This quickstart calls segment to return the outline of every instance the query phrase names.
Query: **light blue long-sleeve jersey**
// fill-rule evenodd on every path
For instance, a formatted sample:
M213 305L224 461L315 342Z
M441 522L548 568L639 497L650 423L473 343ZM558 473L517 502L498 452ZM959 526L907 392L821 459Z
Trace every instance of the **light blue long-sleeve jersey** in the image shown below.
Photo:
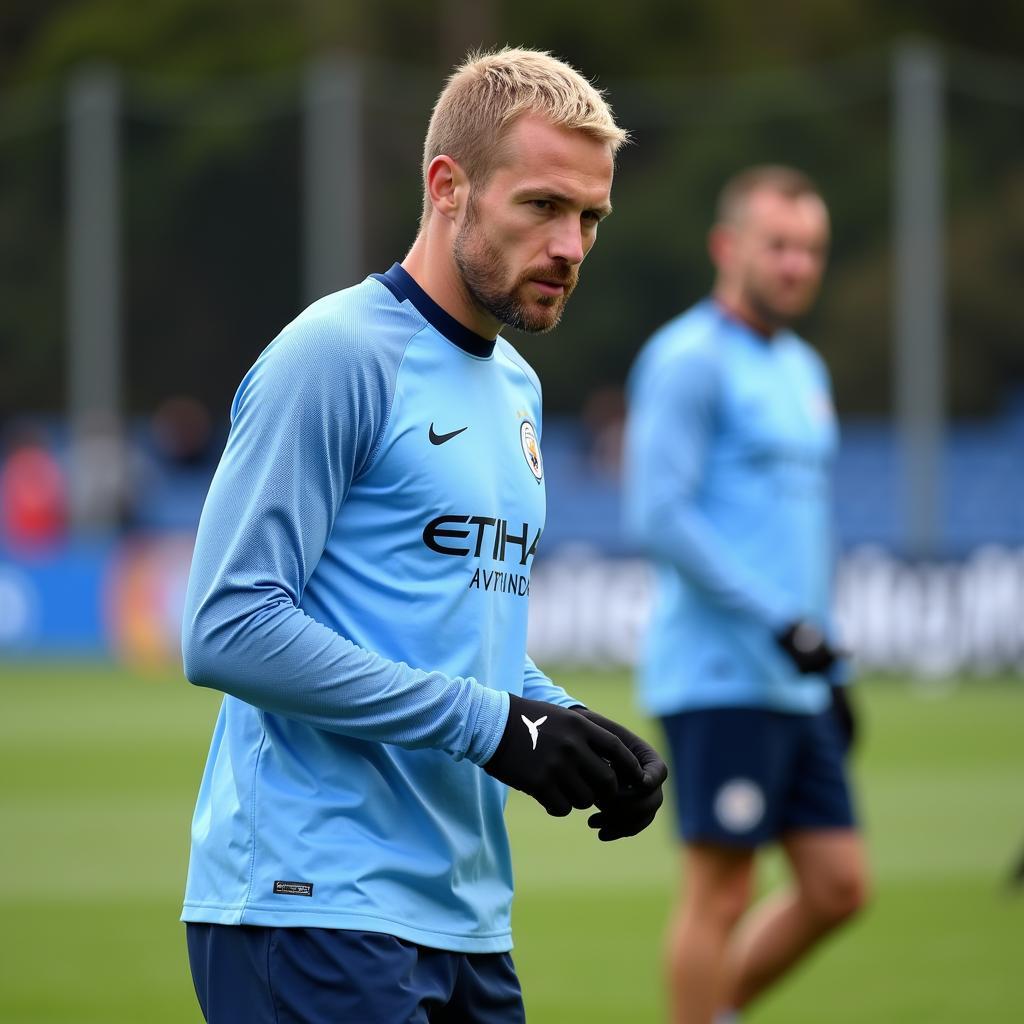
M800 713L818 712L828 704L827 683L818 676L801 676L773 638L788 623L807 616L830 632L830 602L834 555L830 473L839 440L827 372L820 357L792 331L779 331L768 340L725 314L713 300L706 300L659 329L642 348L629 378L625 497L627 532L656 562L656 598L639 680L642 704L654 715L715 706L753 706Z
M429 946L468 953L510 949L511 864L503 816L506 788L479 768L493 754L507 719L510 692L567 706L578 703L543 675L525 654L529 574L545 515L539 386L534 373L507 342L483 340L454 321L396 264L390 271L314 303L273 341L243 380L233 403L231 432L203 511L188 585L182 642L186 672L191 681L225 691L195 812L183 920L213 923L328 927L380 931Z

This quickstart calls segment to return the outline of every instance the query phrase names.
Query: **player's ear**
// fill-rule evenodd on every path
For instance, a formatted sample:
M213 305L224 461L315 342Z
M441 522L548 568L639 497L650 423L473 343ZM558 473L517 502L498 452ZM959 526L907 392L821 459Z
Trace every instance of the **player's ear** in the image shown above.
M455 219L460 209L465 205L469 192L468 178L456 160L443 154L434 158L428 167L426 179L427 194L435 212L448 219Z
M707 243L709 256L713 265L720 271L728 267L731 262L731 257L734 245L734 233L728 225L719 223L712 226L708 234Z

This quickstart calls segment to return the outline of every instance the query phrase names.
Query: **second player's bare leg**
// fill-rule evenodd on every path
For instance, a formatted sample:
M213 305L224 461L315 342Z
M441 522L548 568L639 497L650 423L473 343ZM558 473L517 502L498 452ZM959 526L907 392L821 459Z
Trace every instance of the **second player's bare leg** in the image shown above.
M859 834L850 828L792 833L783 839L782 844L793 874L792 886L768 897L753 909L730 944L723 982L724 1008L743 1008L798 962L825 936L856 913L865 903L867 891L867 869L864 845Z
M697 844L686 847L684 854L684 890L668 931L665 964L669 1002L669 1018L672 1024L711 1024L720 1001L722 977L730 936L751 899L754 857L752 851L738 851L720 847Z

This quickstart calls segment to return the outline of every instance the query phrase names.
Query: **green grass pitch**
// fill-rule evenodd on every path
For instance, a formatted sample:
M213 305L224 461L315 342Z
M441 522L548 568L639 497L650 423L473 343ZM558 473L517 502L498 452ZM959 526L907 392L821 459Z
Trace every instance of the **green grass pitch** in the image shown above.
M201 1020L192 995L178 913L187 852L188 825L218 698L173 676L151 677L111 667L68 664L42 667L0 665L0 1019L5 1024L190 1024ZM1024 682L964 683L940 699L893 679L860 686L868 736L856 763L875 876L875 900L867 913L748 1016L754 1024L1019 1022L1024 999L1024 892L1010 893L1004 882L1024 840ZM557 821L515 794L508 810L516 860L515 951L532 1024L652 1024L661 1020L660 939L679 869L669 814L641 837L608 846L597 842L579 814ZM596 708L643 728L622 675L566 674L561 681ZM764 875L769 884L782 872L778 860L767 860Z

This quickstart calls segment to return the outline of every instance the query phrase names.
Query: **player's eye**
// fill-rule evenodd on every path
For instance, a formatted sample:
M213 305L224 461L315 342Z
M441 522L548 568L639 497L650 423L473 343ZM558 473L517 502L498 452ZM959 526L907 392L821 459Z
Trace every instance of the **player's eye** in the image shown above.
M531 205L536 209L543 211L549 211L553 209L554 205L552 201L548 199L534 199L530 201Z

